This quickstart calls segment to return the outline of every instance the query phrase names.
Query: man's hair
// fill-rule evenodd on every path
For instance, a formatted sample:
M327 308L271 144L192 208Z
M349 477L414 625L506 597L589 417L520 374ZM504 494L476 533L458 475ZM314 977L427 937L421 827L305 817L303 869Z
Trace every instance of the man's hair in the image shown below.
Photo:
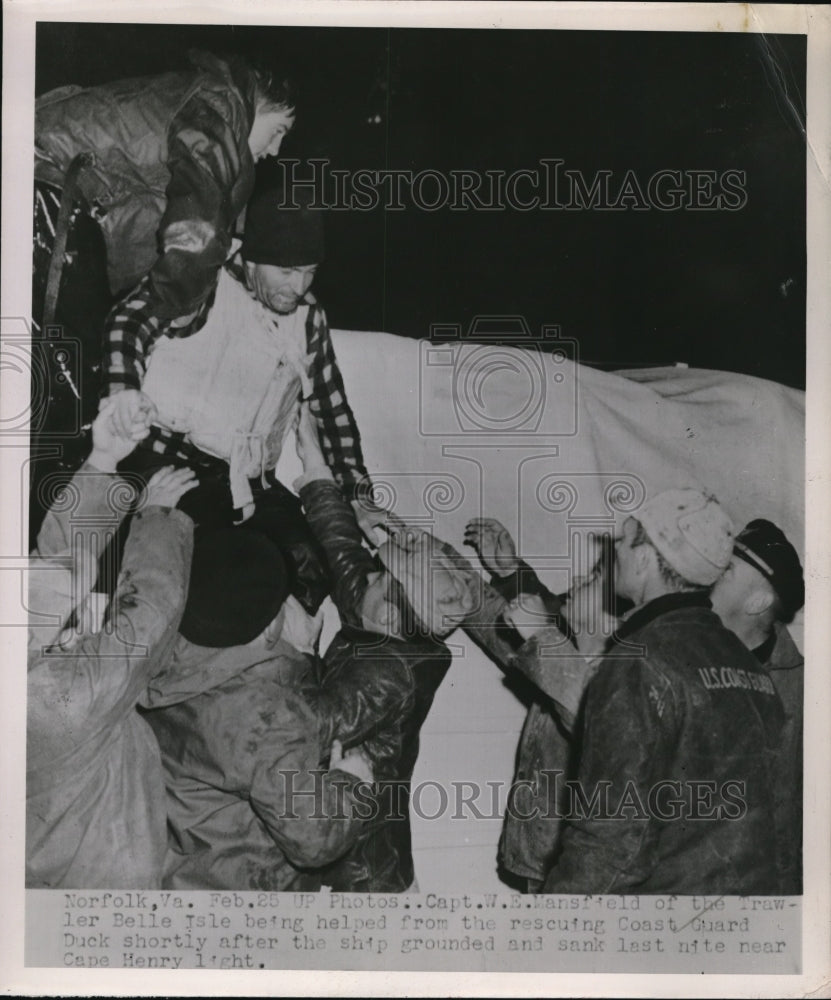
M679 592L693 591L708 594L712 587L691 582L678 573L673 569L654 545L643 525L634 517L637 529L631 544L633 548L642 545L649 545L655 553L659 572L662 581L670 591Z
M298 96L298 90L295 82L286 76L275 71L262 59L255 59L252 65L256 83L256 92L257 98L267 105L280 109L292 109L296 108Z
M257 101L278 109L290 110L296 108L298 96L297 84L285 74L275 70L272 60L260 53L244 57L236 54L229 57L228 61L235 72L246 71L253 75L255 86L255 94Z

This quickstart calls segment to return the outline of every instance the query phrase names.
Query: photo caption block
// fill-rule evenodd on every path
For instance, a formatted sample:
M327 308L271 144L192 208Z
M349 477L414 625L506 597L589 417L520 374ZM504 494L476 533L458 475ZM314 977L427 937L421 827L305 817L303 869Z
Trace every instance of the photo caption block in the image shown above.
M294 969L571 972L613 972L797 974L801 972L801 897L585 896L472 893L462 895L223 892L28 890L26 912L26 965L30 967L204 969Z

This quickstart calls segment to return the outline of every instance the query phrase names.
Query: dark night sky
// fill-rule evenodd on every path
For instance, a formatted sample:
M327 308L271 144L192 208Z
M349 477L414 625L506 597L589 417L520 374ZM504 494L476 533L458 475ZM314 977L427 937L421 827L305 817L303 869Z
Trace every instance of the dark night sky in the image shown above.
M804 108L805 37L670 33L87 25L66 23L38 28L37 93L68 83L90 84L184 67L187 48L266 52L297 78L301 89L298 125L283 147L284 157L328 156L334 168L459 170L535 169L543 156L557 158L588 176L609 169L618 180L631 168L644 183L658 169L746 170L747 205L739 211L426 212L421 210L328 213L328 258L315 284L335 327L377 329L413 336L429 336L431 323L467 323L480 314L522 314L532 330L555 322L579 341L582 358L611 365L684 360L695 366L741 370L803 387L805 360L805 149L797 118ZM272 167L261 170L260 183L269 183ZM377 112L381 124L366 123Z

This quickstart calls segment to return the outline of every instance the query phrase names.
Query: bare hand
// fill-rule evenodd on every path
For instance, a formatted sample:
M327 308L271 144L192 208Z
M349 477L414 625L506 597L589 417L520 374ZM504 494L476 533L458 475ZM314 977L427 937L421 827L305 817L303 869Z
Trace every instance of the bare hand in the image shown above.
M112 417L114 429L120 436L132 439L134 443L147 435L151 424L158 418L157 408L151 399L141 391L134 389L124 389L102 400L99 409L112 407Z
M359 527L366 538L375 546L382 544L390 535L401 548L409 548L408 533L413 531L423 534L420 529L410 529L402 519L392 511L375 505L365 499L357 499L352 502L352 507Z
M503 619L514 627L523 639L527 640L550 626L550 617L541 596L534 594L521 594L512 601L507 604L502 614Z
M517 570L519 563L513 538L501 522L490 518L477 518L470 520L465 529L464 542L475 549L483 566L493 574L502 577L508 576Z
M147 485L146 490L147 494L145 504L174 508L184 494L199 484L195 473L188 467L177 469L172 466L168 466L161 469L152 476Z
M138 441L149 435L149 425L145 428L135 427L132 433L126 434L120 428L120 424L116 419L116 405L113 396L101 401L98 414L92 424L92 433L93 449L89 459L94 466L102 471L114 472L117 464L134 450Z
M353 748L344 755L341 742L335 739L332 744L330 756L330 770L338 769L353 775L361 781L372 784L374 780L374 771L371 761L366 753L359 747Z

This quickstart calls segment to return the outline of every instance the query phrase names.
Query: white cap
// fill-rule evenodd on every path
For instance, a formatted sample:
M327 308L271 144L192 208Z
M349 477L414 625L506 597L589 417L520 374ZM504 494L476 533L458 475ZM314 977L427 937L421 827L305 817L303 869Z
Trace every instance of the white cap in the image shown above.
M735 531L730 519L715 497L692 488L668 490L655 496L633 515L642 525L653 545L672 569L689 582L705 586L713 585L726 569L732 557Z

